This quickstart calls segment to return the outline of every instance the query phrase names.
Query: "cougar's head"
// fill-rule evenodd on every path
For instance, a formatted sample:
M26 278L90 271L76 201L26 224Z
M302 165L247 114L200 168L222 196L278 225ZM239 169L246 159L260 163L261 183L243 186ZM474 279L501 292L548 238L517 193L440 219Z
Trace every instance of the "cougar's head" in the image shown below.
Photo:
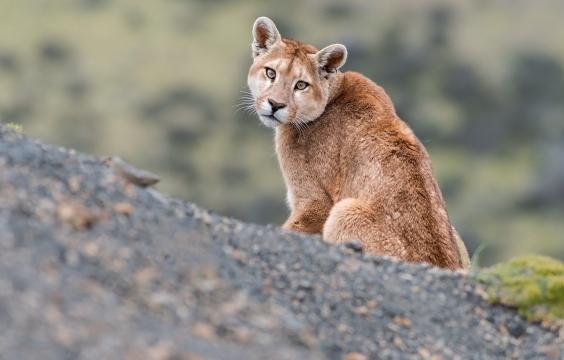
M273 128L281 124L293 124L297 126L316 120L324 111L329 99L331 82L340 67L344 65L347 55L345 46L338 44L328 46L319 51L313 46L282 38L272 20L266 17L260 17L255 21L252 32L253 36L252 48L253 62L248 75L248 85L253 98L256 111L261 121L267 126Z

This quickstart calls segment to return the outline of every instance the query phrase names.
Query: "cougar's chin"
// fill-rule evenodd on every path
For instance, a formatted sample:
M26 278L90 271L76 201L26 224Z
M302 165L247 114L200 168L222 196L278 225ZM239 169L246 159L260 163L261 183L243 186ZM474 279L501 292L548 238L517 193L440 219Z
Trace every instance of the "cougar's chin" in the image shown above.
M284 124L288 122L288 113L286 109L282 109L274 113L268 114L264 112L259 112L258 114L261 121L265 126L272 128L274 128L282 124Z
M264 125L270 128L275 128L283 123L274 115L259 115L259 118Z

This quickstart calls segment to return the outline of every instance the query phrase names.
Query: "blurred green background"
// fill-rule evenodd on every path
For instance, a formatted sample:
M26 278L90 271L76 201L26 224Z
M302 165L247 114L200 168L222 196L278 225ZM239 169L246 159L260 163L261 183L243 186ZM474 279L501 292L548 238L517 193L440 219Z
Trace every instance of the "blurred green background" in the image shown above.
M49 142L101 155L118 154L134 164L162 175L161 190L237 218L260 223L281 223L286 218L285 191L274 152L272 131L262 127L256 118L235 110L245 86L250 57L251 26L256 17L265 15L274 19L282 34L321 47L338 41L347 45L350 57L344 69L363 72L388 90L401 117L410 124L428 149L452 219L472 253L482 244L481 264L489 264L520 253L537 252L564 259L564 21L564 1L318 1L90 0L0 0L0 121L23 124L24 132Z

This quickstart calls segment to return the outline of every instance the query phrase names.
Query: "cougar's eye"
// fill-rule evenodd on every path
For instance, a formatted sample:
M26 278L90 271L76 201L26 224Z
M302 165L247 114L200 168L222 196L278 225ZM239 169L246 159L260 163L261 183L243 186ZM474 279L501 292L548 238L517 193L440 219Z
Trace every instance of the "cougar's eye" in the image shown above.
M270 68L266 67L265 69L265 73L268 78L274 80L276 76L276 71Z
M301 80L296 83L295 88L297 90L304 90L310 85L306 82Z

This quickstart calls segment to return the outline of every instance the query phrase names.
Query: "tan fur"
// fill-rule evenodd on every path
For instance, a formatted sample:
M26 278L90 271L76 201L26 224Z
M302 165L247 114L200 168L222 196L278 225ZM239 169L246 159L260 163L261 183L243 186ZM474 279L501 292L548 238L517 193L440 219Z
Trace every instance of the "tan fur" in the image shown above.
M429 157L425 149L410 129L396 114L391 100L382 88L360 74L354 72L338 73L338 69L346 60L346 49L341 45L334 45L318 52L314 47L280 37L273 22L266 18L258 18L253 29L254 40L253 49L254 62L250 69L248 83L256 102L257 111L266 125L274 127L277 155L288 191L291 215L282 227L290 230L322 234L325 241L333 243L361 240L367 252L382 255L394 256L407 261L424 262L451 269L463 268L469 264L467 250L449 221L441 193L433 176ZM270 109L266 99L275 99L277 103L285 104L284 112L278 110L269 117L262 114ZM297 80L307 81L310 85L304 92L294 89ZM264 67L275 69L277 76L273 81L265 75Z

